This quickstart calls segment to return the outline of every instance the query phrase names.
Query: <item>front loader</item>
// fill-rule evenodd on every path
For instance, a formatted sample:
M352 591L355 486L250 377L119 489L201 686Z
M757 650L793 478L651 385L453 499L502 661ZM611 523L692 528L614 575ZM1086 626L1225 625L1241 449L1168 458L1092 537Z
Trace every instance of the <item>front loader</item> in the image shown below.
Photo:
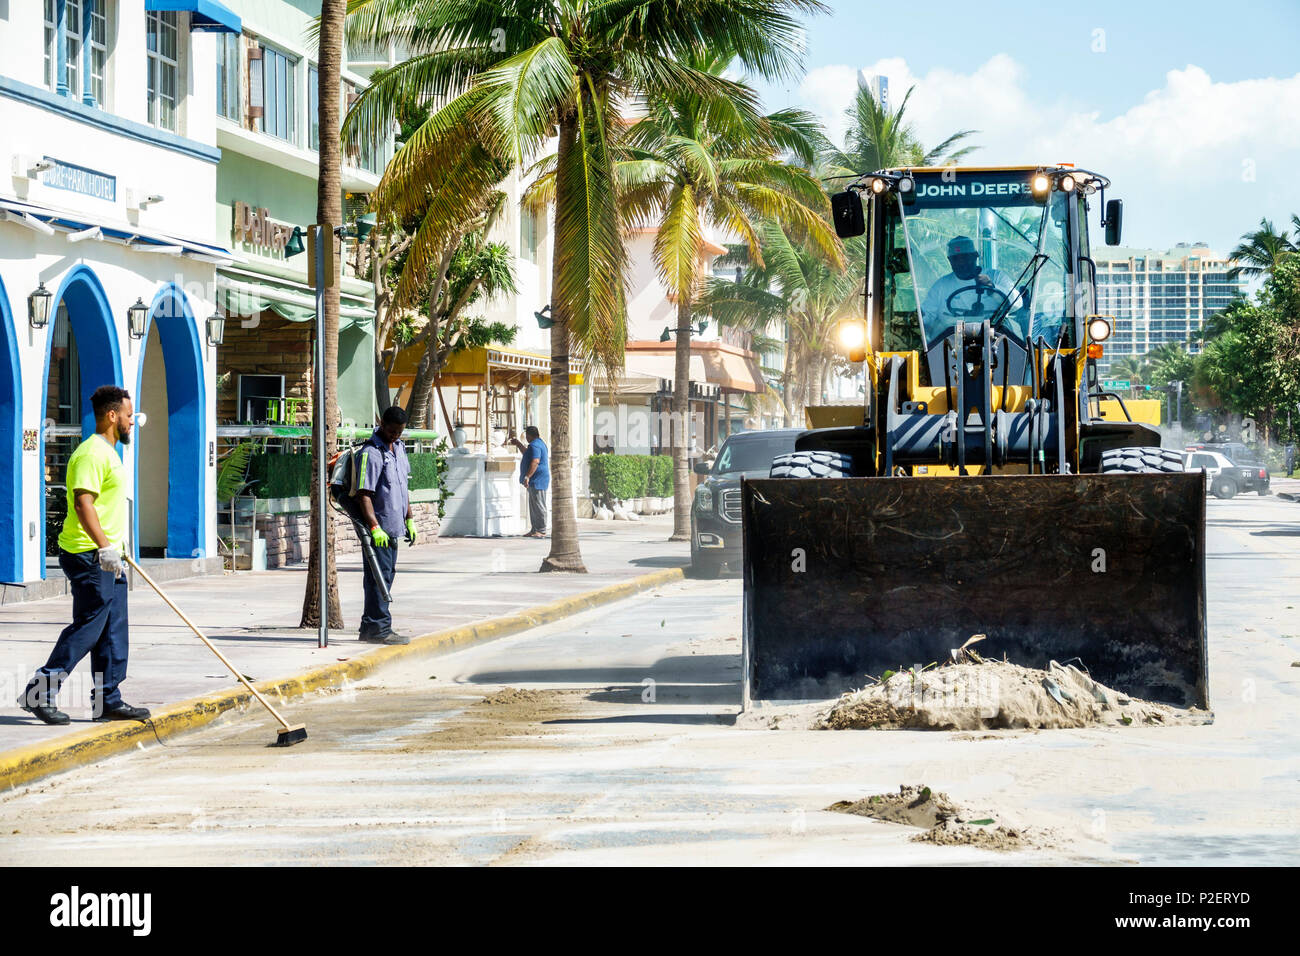
M980 633L979 654L1033 667L1070 661L1122 693L1182 705L1208 706L1204 596L1204 478L1183 470L1179 452L1161 449L1156 429L1128 418L1121 397L1103 392L1096 369L1114 322L1099 313L1087 225L1090 198L1098 194L1108 244L1119 244L1122 205L1103 196L1110 182L1097 173L1061 166L884 170L863 178L833 200L836 227L842 238L867 234L864 317L844 321L837 331L850 360L863 362L863 403L807 409L811 428L798 438L795 452L774 459L769 478L744 481L744 701L822 699L865 684L870 676L949 660L953 650ZM1102 418L1102 405L1120 409L1121 417Z

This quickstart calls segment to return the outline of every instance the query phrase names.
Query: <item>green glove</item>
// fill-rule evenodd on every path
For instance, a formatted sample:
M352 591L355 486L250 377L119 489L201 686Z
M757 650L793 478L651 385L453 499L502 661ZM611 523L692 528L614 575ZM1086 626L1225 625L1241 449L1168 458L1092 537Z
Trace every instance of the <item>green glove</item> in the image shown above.
M385 548L390 547L391 542L389 537L382 527L376 526L370 530L371 537L375 546Z
M407 518L405 521L406 533L406 538L408 545L414 545L417 538L417 531L415 521L411 518Z

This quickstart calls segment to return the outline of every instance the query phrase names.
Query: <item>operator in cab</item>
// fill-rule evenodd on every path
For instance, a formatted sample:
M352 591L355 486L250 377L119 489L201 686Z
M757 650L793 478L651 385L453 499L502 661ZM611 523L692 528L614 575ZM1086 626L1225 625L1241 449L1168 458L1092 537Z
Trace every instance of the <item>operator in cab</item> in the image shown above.
M957 321L982 322L1005 305L1004 314L1020 306L1020 296L1014 291L1014 279L997 269L982 270L974 241L969 236L955 236L947 245L947 255L952 271L934 282L926 294L922 304L922 313L932 341L936 337L933 332L949 333ZM1005 329L1004 321L999 323Z

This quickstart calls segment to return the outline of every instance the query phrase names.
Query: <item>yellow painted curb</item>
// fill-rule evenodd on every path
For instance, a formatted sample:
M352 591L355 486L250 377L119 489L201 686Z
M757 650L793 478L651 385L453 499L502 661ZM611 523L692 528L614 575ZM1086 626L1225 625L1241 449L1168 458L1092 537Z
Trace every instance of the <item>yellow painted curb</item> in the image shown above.
M382 646L359 657L332 663L290 677L257 682L258 691L278 702L360 680L382 667L402 660L426 656L518 633L685 577L680 567L661 570L499 617L423 635L402 646ZM206 726L228 711L247 709L253 696L241 688L213 693L181 702L153 715L148 721L105 724L37 744L0 753L0 789L11 790L42 778Z

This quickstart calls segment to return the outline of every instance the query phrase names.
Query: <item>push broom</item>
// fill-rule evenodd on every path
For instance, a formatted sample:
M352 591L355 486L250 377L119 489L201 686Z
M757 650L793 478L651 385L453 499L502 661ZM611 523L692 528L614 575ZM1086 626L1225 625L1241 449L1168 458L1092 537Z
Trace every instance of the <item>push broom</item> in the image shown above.
M247 679L209 640L181 609L174 603L162 589L131 557L124 555L124 560L167 604L267 710L281 726L273 746L290 746L308 738L305 725L301 724L291 726Z

